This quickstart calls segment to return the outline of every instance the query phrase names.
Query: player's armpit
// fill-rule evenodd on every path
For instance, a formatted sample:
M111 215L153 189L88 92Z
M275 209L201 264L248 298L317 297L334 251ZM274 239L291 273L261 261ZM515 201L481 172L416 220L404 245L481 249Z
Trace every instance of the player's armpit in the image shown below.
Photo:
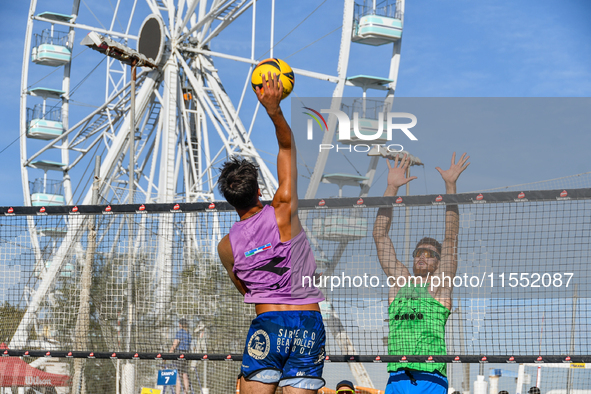
M453 287L439 287L435 292L435 294L432 294L433 297L449 310L451 311L452 305L452 300L451 296L452 296Z
M229 236L230 235L226 235L220 242L218 245L218 252L220 259L228 274L235 286L242 295L246 294L247 288L245 284L239 279L235 275L233 271L234 263L234 259L230 241Z
M437 269L433 274L435 276L441 276L442 272L446 276L452 277L452 278L456 275L457 269L457 248L458 240L457 242L457 236L453 239L445 239L442 246L442 250L441 261Z

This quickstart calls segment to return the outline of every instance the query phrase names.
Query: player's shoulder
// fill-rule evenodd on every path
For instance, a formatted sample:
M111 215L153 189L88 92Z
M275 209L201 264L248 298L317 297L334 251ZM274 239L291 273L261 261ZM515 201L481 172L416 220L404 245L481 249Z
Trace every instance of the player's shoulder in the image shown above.
M230 244L230 236L231 235L227 234L219 241L218 245L218 249L223 246Z
M220 241L217 246L218 254L223 257L224 255L225 257L228 253L232 254L232 250L229 233L228 235L227 233Z

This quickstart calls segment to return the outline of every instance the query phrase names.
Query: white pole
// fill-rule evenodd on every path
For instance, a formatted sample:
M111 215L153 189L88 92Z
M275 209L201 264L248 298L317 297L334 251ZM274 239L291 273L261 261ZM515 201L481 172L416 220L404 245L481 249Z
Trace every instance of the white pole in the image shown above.
M516 394L521 394L523 389L524 378L525 366L524 364L520 364L518 370L518 375L516 389Z
M458 311L459 317L459 329L460 351L461 354L465 354L465 343L463 321L463 310L461 306L461 297L458 301L458 308L455 310ZM470 363L464 363L462 367L463 375L461 387L463 394L470 394Z
M487 382L483 379L486 378L482 375L477 375L477 379L474 383L474 393L477 394L487 394L488 390L487 391L488 386L488 382Z
M365 84L363 87L362 103L363 109L363 118L367 117L366 116L366 93L367 87Z
M135 115L136 66L135 61L131 66L130 114L129 143L129 150L128 187L129 189L128 204L133 204L134 195L135 169L135 149L134 145L135 139L135 128L136 126ZM132 249L133 241L134 228L132 215L128 215L128 238L128 251L129 257L127 285L128 320L127 325L126 351L130 352L131 348L134 309L133 284L134 266ZM134 394L134 366L127 362L123 368L123 394Z
M135 139L135 130L136 126L135 117L135 102L136 80L136 67L135 60L131 67L131 81L130 104L130 119L129 142L129 167L128 171L129 175L129 193L128 204L133 204L135 175L134 173L135 161L135 149L134 145Z
M257 2L255 1L254 0L252 7L252 21L251 42L251 56L250 58L253 62L255 59L255 50L256 22L256 6Z
M135 394L135 365L131 363L126 363L123 367L123 377L124 375L123 384L123 390L122 390L124 394Z
M272 8L271 13L272 11L271 20L271 27L270 46L270 57L273 58L274 40L274 29L275 9L275 0L272 0Z
M498 392L498 384L499 376L494 375L490 375L492 376L489 376L490 388L489 392L492 394L497 394Z
M204 375L203 373L204 379L204 388L203 390L204 394L208 394L209 392L209 388L207 388L207 360L205 360L203 361L204 371Z
M573 308L571 324L571 339L570 354L574 353L575 349L575 329L576 315L576 311L578 292L578 284L575 284L573 298ZM567 379L566 394L571 394L572 384L572 369L569 368L567 374Z
M120 359L117 359L116 364L116 394L120 394Z

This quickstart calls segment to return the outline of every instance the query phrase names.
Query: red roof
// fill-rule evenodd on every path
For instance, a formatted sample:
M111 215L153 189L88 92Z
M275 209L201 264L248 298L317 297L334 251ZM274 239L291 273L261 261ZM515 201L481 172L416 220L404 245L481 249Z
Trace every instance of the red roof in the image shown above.
M57 387L69 386L70 376L45 372L31 366L21 359L16 357L0 357L0 387L7 387L16 386L20 387L37 386L59 386Z

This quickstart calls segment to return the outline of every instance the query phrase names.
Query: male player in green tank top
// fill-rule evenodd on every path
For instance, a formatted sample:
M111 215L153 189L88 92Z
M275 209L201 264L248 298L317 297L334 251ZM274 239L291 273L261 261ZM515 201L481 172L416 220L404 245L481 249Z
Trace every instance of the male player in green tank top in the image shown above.
M412 278L407 267L397 259L394 246L389 236L392 218L392 208L380 208L374 225L373 234L380 263L389 280L389 285L395 284L389 291L389 322L388 353L395 355L437 355L446 354L445 333L445 325L452 306L451 294L454 286L447 281L438 287L431 288L430 279L436 275L454 278L457 268L457 248L459 228L459 211L457 205L447 205L445 217L445 233L443 245L433 238L425 237L418 242L413 253L413 274ZM390 375L385 394L417 393L447 394L448 388L446 363L388 363L388 370ZM405 155L400 161L397 154L393 166L387 161L389 169L387 180L387 186L384 196L395 196L399 188L417 177L407 177L407 169L411 160ZM454 151L450 168L446 170L436 167L444 180L447 194L455 194L457 178L471 163L466 163L469 158L464 152L457 164ZM403 276L406 280L396 281Z

